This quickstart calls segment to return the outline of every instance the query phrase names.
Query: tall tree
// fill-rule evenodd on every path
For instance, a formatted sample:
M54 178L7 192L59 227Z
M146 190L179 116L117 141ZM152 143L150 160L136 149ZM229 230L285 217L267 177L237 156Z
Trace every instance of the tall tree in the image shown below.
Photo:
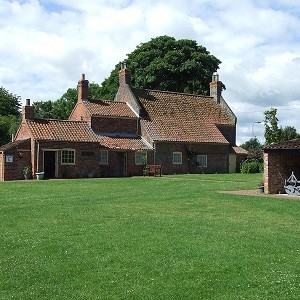
M67 119L75 106L78 96L76 88L69 88L60 98L55 101L47 100L49 101L39 101L32 103L35 109L35 113L36 117L40 118L51 119ZM96 83L92 82L89 86L89 99L100 99L100 92L101 87Z
M287 126L283 128L278 126L277 109L273 108L271 108L271 109L264 112L265 116L264 124L265 126L265 136L266 144L277 143L287 141L296 138L300 137L296 130L293 126Z
M0 145L6 144L11 141L11 135L16 133L20 123L20 109L21 107L20 96L11 93L3 87L0 87Z
M300 136L297 132L295 128L292 126L287 126L282 129L282 141L287 141L292 139L299 138Z
M2 87L0 87L0 115L5 116L13 115L15 116L19 116L20 114L21 103L20 100L20 96L18 96L9 92L9 91Z
M255 138L249 138L251 139L247 141L240 146L246 150L254 149L258 149L262 148L262 144L259 141L257 137L253 137Z
M209 94L209 85L212 75L219 67L221 61L207 51L205 47L198 45L196 41L186 39L176 40L175 38L167 36L161 36L152 39L148 42L140 44L132 53L128 54L126 62L127 66L132 72L132 84L137 87L188 93L205 94ZM115 66L109 77L102 83L101 97L112 100L118 88L118 72L120 68L120 63Z
M271 108L271 109L264 112L265 118L264 122L265 130L265 135L264 133L266 144L276 143L281 142L282 129L278 126L277 109L275 108Z

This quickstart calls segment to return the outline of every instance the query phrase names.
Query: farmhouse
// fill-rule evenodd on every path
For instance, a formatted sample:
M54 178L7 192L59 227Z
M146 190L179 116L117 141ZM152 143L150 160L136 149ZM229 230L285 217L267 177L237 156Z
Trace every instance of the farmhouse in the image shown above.
M264 148L264 177L265 193L270 193L272 194L285 192L284 187L285 180L289 178L292 172L293 172L297 179L300 180L300 139L299 138L280 143L276 143L269 145Z
M34 118L34 108L27 99L22 112L22 122L13 142L0 147L0 180L14 180L23 178L22 169L26 166L30 165L33 175L37 172L44 172L46 178L106 177L111 176L125 176L142 175L144 163L162 165L164 174L183 173L221 173L236 172L240 162L245 158L246 153L236 146L236 117L222 96L222 84L217 74L214 74L210 86L210 96L205 96L134 88L131 84L131 71L125 67L119 71L119 89L113 101L89 100L89 83L84 74L78 84L78 101L68 120L48 120Z

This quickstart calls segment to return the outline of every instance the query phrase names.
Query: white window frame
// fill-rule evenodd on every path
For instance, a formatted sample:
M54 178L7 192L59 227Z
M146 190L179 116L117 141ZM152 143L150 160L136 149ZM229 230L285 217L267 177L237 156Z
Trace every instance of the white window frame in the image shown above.
M67 148L65 149L61 149L61 165L75 165L76 163L76 151L75 149L71 149ZM72 156L73 160L71 161L70 159ZM66 152L68 153L63 153Z
M135 154L135 164L138 165L142 165L146 162L147 164L147 151L136 151Z
M182 164L182 152L173 152L173 156L172 160L173 164L177 164L178 165Z
M197 155L197 167L199 167L206 168L207 166L207 155Z
M108 150L100 150L100 157L99 161L100 165L108 165Z

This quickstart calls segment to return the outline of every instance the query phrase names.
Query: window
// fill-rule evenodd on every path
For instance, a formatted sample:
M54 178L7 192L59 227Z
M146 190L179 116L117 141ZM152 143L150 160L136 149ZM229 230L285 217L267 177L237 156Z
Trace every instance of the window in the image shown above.
M75 164L75 150L71 149L65 149L61 151L61 164Z
M180 152L173 152L173 164L182 164L182 153Z
M101 150L100 153L100 164L108 164L108 151L106 150Z
M147 152L145 151L137 151L139 152L135 152L135 164L138 165L142 165L147 163Z
M200 167L207 167L207 155L197 155L197 166Z

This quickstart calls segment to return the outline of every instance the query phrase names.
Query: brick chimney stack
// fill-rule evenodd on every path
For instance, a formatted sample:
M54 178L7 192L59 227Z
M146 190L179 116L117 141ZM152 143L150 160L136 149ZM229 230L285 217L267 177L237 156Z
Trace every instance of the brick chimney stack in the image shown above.
M26 99L26 102L24 107L23 105L22 112L22 122L23 122L27 119L34 119L34 108L30 103L30 99Z
M210 96L214 97L215 101L219 104L220 104L220 100L222 92L223 86L223 84L220 80L219 82L219 77L218 73L215 72L212 76L212 82L210 84Z
M124 86L122 85L126 84L130 86L131 86L131 72L128 68L127 70L126 63L124 62L122 63L121 64L121 70L119 72L119 82L120 86Z
M88 100L89 88L89 81L85 79L85 74L82 74L82 76L81 80L78 81L78 101L84 101Z

